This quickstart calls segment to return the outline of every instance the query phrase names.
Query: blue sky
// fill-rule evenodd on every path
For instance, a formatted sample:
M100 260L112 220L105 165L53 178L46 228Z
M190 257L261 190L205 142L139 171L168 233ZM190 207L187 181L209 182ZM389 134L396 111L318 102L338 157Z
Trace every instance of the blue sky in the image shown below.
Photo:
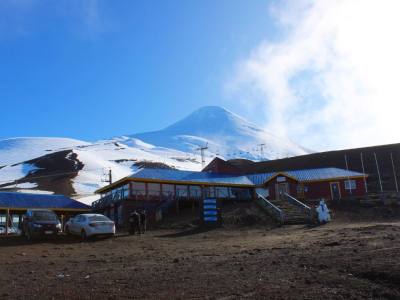
M399 0L296 0L253 1L226 0L210 1L184 0L180 1L82 0L0 0L0 99L2 111L0 119L0 138L20 136L50 136L71 137L90 141L120 135L160 129L185 116L197 108L206 105L221 105L243 116L278 136L289 138L307 148L317 150L337 149L400 142L400 133L392 128L398 128L398 117L400 93L398 82L400 67L400 20L397 13L400 9Z
M0 121L0 138L20 136L54 136L71 137L88 141L119 135L159 129L185 116L193 110L204 105L221 105L240 113L240 105L224 92L224 87L234 71L236 62L242 59L265 38L272 40L279 38L279 33L268 15L269 1L132 1L128 0L90 1L70 0L66 1L2 0L0 5L0 99L2 110ZM262 122L264 115L252 119L256 122Z

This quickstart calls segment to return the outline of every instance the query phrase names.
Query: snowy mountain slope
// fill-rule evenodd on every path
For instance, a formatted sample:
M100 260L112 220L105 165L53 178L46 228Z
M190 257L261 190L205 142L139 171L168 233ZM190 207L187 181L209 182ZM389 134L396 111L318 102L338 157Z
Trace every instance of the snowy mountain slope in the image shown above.
M189 170L201 170L200 158L177 150L158 147L133 139L128 139L129 146L121 142L124 138L100 141L95 143L79 142L66 150L66 142L62 138L59 145L54 139L48 140L50 144L46 144L46 140L42 138L30 138L29 141L31 145L40 144L42 149L36 149L31 152L24 142L21 149L9 147L1 149L5 157L13 157L18 158L18 154L24 151L21 157L28 159L23 162L11 165L6 165L0 168L0 188L22 189L35 188L42 190L50 190L57 193L78 195L78 197L92 195L95 190L105 185L106 174L111 170L114 181L131 174L143 164L151 164L164 165L168 167ZM46 155L37 157L44 148ZM45 151L51 149L63 149L59 151ZM14 163L18 159L10 160Z
M162 163L170 167L185 170L201 170L200 157L189 157L187 153L171 149L161 148L150 145L146 145L137 140L131 147L120 142L106 141L72 150L77 154L77 159L82 162L84 166L73 180L73 185L78 194L88 194L106 184L102 181L110 168L112 171L112 176L114 181L131 174L138 169L141 164L146 162L157 163ZM139 144L142 148L136 148Z
M273 159L304 154L309 152L300 146L288 140L280 138L260 128L241 117L223 108L214 106L209 106L200 108L185 118L160 131L147 132L130 135L130 137L137 138L147 143L194 153L199 146L205 146L208 142L208 154L213 155L218 154L226 158L238 157L250 159ZM263 148L261 154L261 143Z
M26 161L53 152L89 144L89 143L75 139L63 138L39 137L18 137L8 139L0 140L0 166L10 165Z

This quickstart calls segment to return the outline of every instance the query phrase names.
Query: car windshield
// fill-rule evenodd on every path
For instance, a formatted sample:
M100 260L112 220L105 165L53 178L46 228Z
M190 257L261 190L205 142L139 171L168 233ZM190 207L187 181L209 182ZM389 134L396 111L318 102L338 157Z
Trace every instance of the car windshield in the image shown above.
M57 216L52 212L48 211L35 211L33 214L33 219L37 221L55 221L57 220Z
M100 215L94 215L96 216L92 216L88 217L89 221L110 221L106 216Z

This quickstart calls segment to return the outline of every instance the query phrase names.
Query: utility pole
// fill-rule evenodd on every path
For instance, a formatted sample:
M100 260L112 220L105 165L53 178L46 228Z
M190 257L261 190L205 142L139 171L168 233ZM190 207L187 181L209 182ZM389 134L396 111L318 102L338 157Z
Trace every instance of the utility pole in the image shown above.
M263 143L258 145L260 148L260 155L263 160L264 158L264 156L263 147L267 144Z
M361 152L360 154L362 169L364 176L364 180L365 190L367 194L368 192L367 184L366 180L365 171L363 159L363 153Z
M205 165L205 158L204 151L208 149L208 143L205 143L207 144L203 147L199 146L200 147L195 150L200 150L201 156L202 166L204 169Z
M352 193L352 189L351 185L350 178L351 177L347 176L347 180L349 187L349 191L351 195ZM347 154L344 155L345 160L346 170L349 171L348 165Z
M397 181L397 177L395 167L393 158L393 154L391 153L390 152L391 162L392 164L393 174L395 182L396 191L398 194L399 190Z
M376 164L377 171L379 182L381 194L382 192L383 194L383 190L381 178L379 168L377 157L375 152L374 151L374 156Z
M112 171L110 167L108 172L109 173L103 172L103 177L101 181L103 182L107 182L108 184L112 184Z

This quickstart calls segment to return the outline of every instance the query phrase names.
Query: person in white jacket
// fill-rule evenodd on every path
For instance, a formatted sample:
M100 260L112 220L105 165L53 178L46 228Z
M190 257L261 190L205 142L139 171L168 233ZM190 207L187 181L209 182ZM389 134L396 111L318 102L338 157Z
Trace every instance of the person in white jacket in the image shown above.
M316 210L318 217L318 222L321 223L326 223L330 221L331 221L330 211L329 210L324 200L320 200L319 204L316 209Z

